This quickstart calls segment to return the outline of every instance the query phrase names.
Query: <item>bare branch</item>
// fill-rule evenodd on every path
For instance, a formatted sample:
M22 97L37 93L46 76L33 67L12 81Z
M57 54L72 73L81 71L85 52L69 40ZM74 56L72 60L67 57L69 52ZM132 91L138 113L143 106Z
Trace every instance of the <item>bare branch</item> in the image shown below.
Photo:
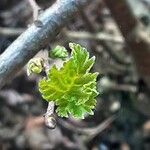
M46 114L44 116L45 120L44 118L45 124L48 128L53 129L56 127L56 121L54 115L54 106L55 106L53 101L52 101L48 103L48 106Z
M89 128L81 128L74 126L74 125L62 120L63 119L58 119L58 123L64 127L69 129L74 132L81 134L89 135L91 136L95 136L107 128L117 117L118 116L113 115L115 116L112 116L110 117L100 124L98 126Z
M26 30L23 28L14 28L4 27L0 27L0 35L12 37L10 36L18 36L24 32Z
M79 6L83 6L84 5L88 2L90 2L90 0L58 0L51 8L47 9L44 13L40 15L38 20L44 25L40 28L33 24L21 35L10 45L0 57L0 88L11 78L26 64L29 59L33 57L36 53L47 45L57 34L59 30L69 18L71 18L76 11L77 11Z
M38 19L39 12L41 9L38 4L37 4L35 0L28 0L31 7L32 7L33 15L33 19L34 21Z
M122 43L124 42L122 37L117 35L118 36L116 36L102 32L98 33L93 33L82 31L83 32L79 31L80 32L76 31L66 31L68 30L64 31L65 35L71 38L80 39L85 39L92 40L90 39L95 40L101 40L114 42L118 43Z
M143 25L139 22L132 12L130 8L130 6L128 2L127 4L127 0L118 0L120 1L112 0L103 0L107 5L111 12L111 13L119 27L121 32L125 39L125 41L130 48L131 53L132 53L136 63L137 67L138 70L141 76L143 77L150 87L150 73L149 69L150 65L150 40L149 36L145 30Z
M109 34L102 32L96 33L92 33L84 31L74 31L64 30L63 33L64 35L70 37L68 38L78 39L93 40L100 40L109 41L117 43L121 43L121 45L124 41L122 37L123 36ZM0 27L0 35L9 36L9 37L12 36L17 36L24 32L26 30L23 28L14 28L4 27Z

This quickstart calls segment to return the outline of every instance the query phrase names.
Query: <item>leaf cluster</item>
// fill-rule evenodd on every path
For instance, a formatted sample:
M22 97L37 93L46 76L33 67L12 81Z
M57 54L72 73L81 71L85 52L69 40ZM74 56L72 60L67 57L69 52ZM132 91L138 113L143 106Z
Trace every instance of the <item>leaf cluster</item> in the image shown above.
M57 107L56 111L60 117L68 117L68 115L70 115L77 118L84 118L85 114L87 113L92 115L93 113L93 109L95 108L96 102L95 98L98 94L97 90L96 89L96 78L98 74L99 73L89 73L89 72L95 61L95 57L89 58L89 54L85 48L80 46L79 44L72 43L68 44L72 51L70 59L68 61L64 62L63 67L59 69L54 65L49 71L47 75L47 78L44 78L39 81L39 90L41 93L43 98L49 102L54 101Z

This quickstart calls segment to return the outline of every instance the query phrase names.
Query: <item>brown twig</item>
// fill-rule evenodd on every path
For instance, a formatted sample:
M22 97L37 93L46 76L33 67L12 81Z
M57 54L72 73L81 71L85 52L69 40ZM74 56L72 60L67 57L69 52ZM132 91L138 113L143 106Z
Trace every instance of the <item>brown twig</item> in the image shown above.
M10 36L18 36L24 32L25 30L25 28L12 28L4 27L0 27L0 35L12 37Z
M56 121L54 115L54 106L55 106L53 101L52 101L48 103L47 111L44 115L44 118L45 124L48 128L53 129L56 127Z
M81 32L75 31L64 31L65 35L71 38L80 39L85 39L92 40L90 39L95 40L100 40L109 41L117 43L123 43L123 40L121 36L116 36L102 32L98 33L93 33L82 31L83 32L79 31Z
M107 128L116 118L115 114L114 116L112 116L110 117L100 124L98 126L89 128L83 128L77 127L72 124L65 121L61 119L58 119L58 123L62 126L76 133L87 135L92 136L92 137L95 136Z
M93 39L94 40L100 40L109 41L117 43L122 43L124 42L121 36L117 36L116 34L116 36L102 32L98 33L92 33L84 31L74 31L64 30L63 33L64 34L70 38L77 39L84 39L89 40ZM4 27L0 27L0 35L9 36L17 36L24 32L25 30L25 28L12 28Z
M125 41L129 47L132 53L138 68L139 72L145 81L150 85L150 70L149 72L150 63L149 59L150 55L150 39L145 30L144 32L144 27L137 19L132 12L130 8L129 3L125 0L118 0L120 1L112 0L104 0L104 1L110 10L112 15L114 18L119 27L121 32L125 39Z
M109 53L109 55L113 58L115 62L120 64L123 65L129 65L129 61L128 63L123 57L119 56L111 46L110 47L108 42L111 41L110 38L111 40L112 38L112 41L116 41L118 43L123 43L124 41L123 37L119 36L115 38L115 35L113 38L112 35L110 37L106 37L107 34L102 33L101 36L99 32L97 35L97 30L95 25L92 22L89 17L88 17L83 9L79 9L81 10L79 11L83 21L84 21L84 23L87 29L91 34L95 34L95 37L99 39L99 40L94 39L94 38L90 40L92 41L91 46L93 50L92 53L95 55L96 52L98 51L96 46L94 46L98 44L102 46L107 53ZM102 57L101 59L103 59ZM94 41L95 40L97 41ZM119 40L121 41L118 41ZM117 64L116 65L117 67Z

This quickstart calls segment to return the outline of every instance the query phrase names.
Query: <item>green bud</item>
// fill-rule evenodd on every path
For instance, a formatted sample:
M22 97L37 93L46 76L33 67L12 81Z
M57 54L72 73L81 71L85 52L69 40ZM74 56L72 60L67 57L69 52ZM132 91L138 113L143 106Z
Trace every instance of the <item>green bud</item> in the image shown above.
M57 45L59 46L57 46L49 52L49 57L54 58L52 59L58 58L63 59L63 60L68 57L68 53L65 47L61 46Z
M28 76L32 74L33 73L37 74L41 73L44 67L44 60L41 58L34 58L30 60L27 65L27 74Z

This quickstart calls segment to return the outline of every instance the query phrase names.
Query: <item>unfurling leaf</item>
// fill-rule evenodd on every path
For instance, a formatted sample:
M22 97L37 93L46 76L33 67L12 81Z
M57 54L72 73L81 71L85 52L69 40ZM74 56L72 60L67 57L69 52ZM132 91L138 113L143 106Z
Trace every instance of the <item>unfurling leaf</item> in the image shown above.
M64 59L68 57L68 53L65 47L61 46L57 45L59 46L57 46L49 52L49 56L52 58L59 58L64 60Z
M49 102L54 101L57 107L56 111L60 117L68 117L68 115L70 115L77 118L84 118L85 114L87 113L92 115L93 113L93 109L95 108L96 102L95 98L98 94L97 90L96 89L96 80L98 73L89 73L89 72L95 61L95 57L89 58L89 54L86 49L82 47L78 44L70 43L69 46L70 47L72 51L70 59L68 61L64 62L63 67L59 69L54 66L50 69L48 73L47 78L44 78L39 81L39 90L41 93L43 98Z
M41 58L33 58L28 62L27 67L27 74L28 76L32 74L33 73L38 74L42 72L44 65L44 60Z

